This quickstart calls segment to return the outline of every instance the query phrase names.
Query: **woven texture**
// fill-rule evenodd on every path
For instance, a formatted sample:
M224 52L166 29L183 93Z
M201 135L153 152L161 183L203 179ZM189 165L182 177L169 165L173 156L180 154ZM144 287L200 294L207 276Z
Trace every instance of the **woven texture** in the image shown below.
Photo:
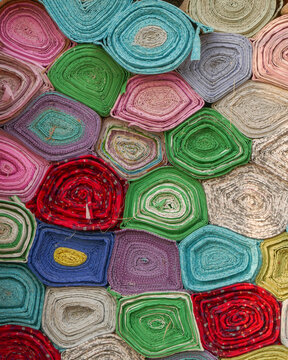
M153 171L130 184L125 201L124 219L121 225L122 228L128 228L144 230L157 234L168 239L180 241L195 230L208 223L206 200L205 194L200 183L182 172L172 167L163 167Z
M113 167L119 174L127 179L133 179L139 177L161 165L165 165L167 163L163 133L153 133L134 127L129 127L121 121L111 118L106 118L102 126L98 142L95 146L96 153Z
M45 177L39 187L36 195L27 205L35 215L39 219L52 224L59 225L77 230L106 230L111 229L117 225L121 217L124 206L124 198L127 185L126 181L118 176L116 172L106 164L103 160L92 155L88 155L65 161L53 164L46 173Z
M288 299L286 300L284 300L282 304L281 315L281 342L286 348L288 347ZM286 350L287 354L286 356L288 357L288 349L287 349Z
M111 333L115 330L115 319L116 303L113 297L103 288L73 287L67 288L47 288L45 296L45 300L42 319L42 328L46 335L57 345L64 348L74 347L96 336Z
M213 109L206 108L199 111L174 129L165 133L166 150L169 162L179 169L186 171L192 176L201 179L211 178L223 175L229 172L237 166L245 164L249 161L251 153L252 142L247 138L234 126L225 118Z
M175 71L169 73L150 76L144 75L137 75L128 80L127 86L124 94L120 95L111 111L111 115L124 121L128 122L129 126L136 125L149 131L165 131L175 127L198 110L204 105L204 101Z
M288 220L288 192L287 183L283 181L264 169L255 165L251 164L234 169L231 173L220 178L206 180L203 184L207 199L208 211L210 223L228 228L245 236L260 239L265 239L275 236L284 231Z
M94 145L98 138L101 125L101 120L97 113L86 106L61 94L48 92L35 99L18 117L11 121L5 126L5 130L21 140L30 149L50 161L57 161L81 155L87 154L88 150Z
M206 291L241 282L250 282L254 281L261 265L261 255L259 243L253 239L247 238L236 233L228 229L212 225L208 225L199 229L188 236L180 243L179 248L182 279L185 288L195 292Z
M215 102L239 86L251 77L252 69L252 47L248 39L243 36L235 34L214 33L201 36L201 57L200 61L192 61L188 58L181 64L178 70L183 77L200 96L206 101L210 103Z
M207 351L205 349L205 351L198 352L200 351L194 351L184 352L166 357L164 358L158 358L158 360L217 360L217 358L213 355Z
M90 44L78 45L67 51L59 58L54 62L48 73L49 78L56 90L69 96L83 103L93 109L101 116L108 116L119 94L123 84L127 81L128 73L117 64L101 47Z
M140 293L150 291L181 290L182 287L178 249L174 241L168 240L143 231L131 230L124 230L116 232L115 243L108 272L108 281L112 289L124 295Z
M161 293L148 293L120 299L117 309L117 318L116 331L123 339L139 353L145 356L153 358L161 357L187 350L202 350L197 326L193 314L192 304L188 294L184 293L163 292Z
M268 345L271 345L278 341L280 330L280 306L274 297L264 289L251 284L243 283L245 284L236 284L212 291L192 295L195 316L198 324L203 347L215 355L222 357L227 357L238 356Z
M288 349L283 346L278 345L275 345L271 346L267 346L263 348L256 350L240 356L234 357L228 359L230 360L269 360L273 359L282 360L286 360L288 357ZM227 359L225 358L221 358L221 360L229 360Z
M112 233L78 232L60 227L38 222L37 230L35 239L29 255L28 265L32 272L46 285L57 287L62 286L103 286L107 285L107 271L112 251L114 240L114 236Z

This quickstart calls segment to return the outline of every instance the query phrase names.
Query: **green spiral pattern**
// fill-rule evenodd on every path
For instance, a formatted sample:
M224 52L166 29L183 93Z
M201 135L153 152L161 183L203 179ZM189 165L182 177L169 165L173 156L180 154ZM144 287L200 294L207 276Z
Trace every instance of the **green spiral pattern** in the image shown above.
M193 307L189 294L178 292L162 292L160 293L147 293L135 296L121 298L118 303L117 310L116 332L133 348L139 353L150 358L164 357L179 352L190 350L203 350L201 344L198 330L195 319L193 315Z

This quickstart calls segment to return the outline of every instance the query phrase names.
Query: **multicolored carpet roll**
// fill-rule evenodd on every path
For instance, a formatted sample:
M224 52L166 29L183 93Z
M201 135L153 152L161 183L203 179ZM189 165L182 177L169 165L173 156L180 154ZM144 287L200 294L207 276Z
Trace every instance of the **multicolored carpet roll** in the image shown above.
M105 357L109 356L109 360L144 360L144 357L139 354L135 351L129 346L118 336L113 334L107 335L102 335L83 343L76 347L67 350L62 353L61 360L75 360L100 359L105 359Z
M114 242L114 236L112 233L78 232L53 225L38 222L36 236L32 247L30 251L28 265L32 272L46 285L57 287L62 286L103 286L107 285L107 271L111 255Z
M28 326L34 328L39 329L41 324L41 319L45 290L44 286L29 270L25 265L15 264L0 264L0 287L1 291L0 304L0 325L7 324L15 324L23 326ZM1 350L0 352L0 359L1 357Z
M265 240L261 245L261 250L263 259L263 263L259 273L256 279L256 284L266 289L275 296L278 300L282 301L288 298L288 287L287 283L288 271L287 261L288 253L288 235L286 232L282 234L272 238Z
M280 333L280 305L270 293L260 287L247 283L242 284L236 284L212 291L192 295L195 316L199 329L203 347L215 355L222 357L229 357L238 356L263 347L274 344L278 341Z
M52 87L47 78L43 73L43 69L27 62L27 63L5 54L1 51L0 56L0 70L1 74L0 89L0 125L5 123L17 115L30 100L34 96L42 91L51 89Z
M239 2L231 2L224 0L216 1L210 0L206 1L188 0L188 14L194 19L212 27L217 31L240 34L250 37L258 31L267 23L273 19L279 11L283 5L283 0L277 1L279 0L243 0Z
M181 275L178 249L176 243L144 231L130 230L123 230L116 233L115 242L108 272L108 282L112 289L124 295L136 294L151 291L161 291L178 290L182 289Z
M65 38L41 5L37 2L27 0L23 1L8 2L0 8L0 31L1 51L17 58L34 63L38 65L45 66L49 65L57 56L69 46L69 40Z
M205 179L220 176L229 172L237 166L245 164L250 160L252 144L251 140L247 138L228 120L219 113L212 109L208 108L204 108L170 131L165 133L166 150L169 162L176 167L187 172L192 176L201 179Z
M158 358L158 360L219 360L215 356L208 352L209 351L203 350L205 351L194 351L182 352L177 354L162 358Z
M41 360L45 359L54 360L61 360L61 356L59 352L53 346L47 337L40 331L27 327L12 325L0 326L0 357L4 359L26 359Z
M192 303L188 294L179 292L163 292L159 293L147 293L135 296L120 298L117 308L117 312L116 331L127 343L139 353L145 356L153 358L157 358L174 354L180 352L190 350L203 350L200 341L198 329L193 314Z
M62 288L47 288L45 296L45 300L42 319L42 327L47 336L57 345L63 348L69 348L74 347L94 337L105 334L112 333L115 329L116 307L116 303L113 297L109 294L105 288L74 287Z
M0 200L0 262L27 262L28 254L35 236L36 226L36 222L34 217L32 214L16 196L10 201Z
M125 203L124 218L120 228L128 228L144 230L157 234L168 239L180 241L192 232L208 223L206 199L204 191L200 183L177 169L172 167L162 167L152 171L148 174L135 181L130 184L126 197Z
M69 96L83 103L93 109L101 116L108 116L120 92L123 85L128 80L128 73L115 62L100 46L96 46L92 44L78 45L68 50L59 58L54 62L48 73L49 78L56 90ZM62 3L61 7L65 8Z
M118 63L127 70L137 74L158 74L168 72L177 68L187 57L191 52L191 59L196 60L200 60L200 42L199 35L200 29L204 32L209 32L213 31L211 28L198 23L191 19L181 10L166 2L151 0L142 1L134 3L116 17L108 30L108 36L104 43L105 48Z
M279 130L288 128L288 91L272 85L249 80L239 87L239 88L227 95L219 101L211 106L232 122L242 133L251 138L259 138L265 136L270 136Z
M94 230L101 231L114 228L122 218L122 213L124 206L124 199L127 186L127 182L123 179L101 159L91 155L87 155L53 164L47 172L41 184L39 184L37 193L33 200L26 204L36 216L40 220L76 230Z
M281 360L287 360L288 356L288 349L283 346L279 345L274 345L270 346L267 346L263 348L256 350L240 356L234 357L230 357L229 360L268 360L274 359ZM221 358L221 360L228 360L228 359L224 358Z
M281 343L287 348L288 346L288 299L287 299L282 302L281 316ZM287 350L286 348L287 354L287 358L288 356L288 348Z
M1 165L0 178L0 198L9 200L11 196L17 195L23 202L29 201L34 195L40 183L43 178L48 167L48 163L41 157L31 152L20 142L18 140L2 130L0 130L0 161Z
M286 64L287 58L287 41L288 19L288 15L284 15L272 21L259 31L255 37L253 43L253 80L269 83L288 90L288 72Z
M127 179L132 179L137 178L143 175L157 167L162 165L166 165L167 161L165 149L164 137L162 133L153 133L134 127L134 129L121 121L111 118L106 118L102 126L97 145L95 145L95 150L97 154L113 167L119 174Z
M183 77L200 96L207 102L212 103L220 99L249 79L252 73L252 47L250 41L242 35L222 33L214 33L201 36L201 57L200 61L192 61L189 57L179 66L178 70Z
M34 152L51 161L58 161L77 156L86 154L95 143L97 141L101 125L101 120L98 114L86 106L61 94L54 92L47 92L37 98L31 103L25 109L18 117L11 121L5 126L5 130L17 137L28 147Z
M264 169L253 164L238 167L229 174L222 177L204 181L203 185L207 199L209 219L210 223L228 228L245 236L258 239L266 239L275 236L284 231L288 221L288 192L287 183Z
M115 21L119 13L121 13L133 0L114 0L112 5L110 0L93 1L81 0L71 0L60 3L56 0L38 0L44 4L45 8L64 34L70 39L78 43L97 43L105 37L107 36L108 30Z
M240 235L228 229L212 225L208 225L197 230L184 239L179 246L182 280L185 288L194 292L207 291L240 282L250 282L254 281L261 265L262 259L260 248L260 242Z
M175 72L150 76L144 75L136 75L128 80L125 92L119 96L111 112L111 115L129 123L129 126L134 125L138 126L146 130L159 132L168 130L175 127L182 122L188 117L204 106L204 100Z

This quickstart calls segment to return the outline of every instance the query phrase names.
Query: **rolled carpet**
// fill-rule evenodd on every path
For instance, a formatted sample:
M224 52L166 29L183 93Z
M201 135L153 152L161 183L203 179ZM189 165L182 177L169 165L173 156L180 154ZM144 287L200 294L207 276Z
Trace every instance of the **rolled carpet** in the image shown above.
M96 336L111 333L115 330L116 307L116 303L113 297L104 288L76 287L65 287L63 288L47 288L45 296L45 300L42 319L42 328L46 335L57 345L63 348L69 348L74 347Z
M241 355L263 347L277 343L280 335L280 305L270 293L260 287L246 283L241 284L236 284L211 291L192 295L195 318L199 327L200 334L203 347L215 355L222 357L231 357Z
M202 351L191 351L179 353L177 354L162 358L158 358L158 360L215 360L219 359L217 358L206 350Z
M74 100L59 93L53 92L48 92L38 97L26 107L20 115L11 121L5 126L5 130L21 140L28 148L50 161L57 161L81 155L87 154L97 140L100 130L101 124L101 120L98 114L86 106Z
M36 222L33 215L17 197L13 197L11 201L0 200L0 262L27 262L28 254L35 236L36 226Z
M157 167L162 165L166 165L167 161L164 142L164 135L161 133L153 133L134 127L130 127L121 121L111 118L106 118L103 123L97 144L95 146L95 150L99 156L113 167L119 174L127 179L132 179L137 178L143 175Z
M117 308L117 313L116 332L120 336L133 348L139 353L150 358L157 358L174 354L180 352L190 350L203 350L200 341L197 325L193 315L192 303L188 294L179 292L162 292L160 293L146 293L135 296L121 298L118 303Z
M226 33L214 33L201 36L201 59L198 61L192 61L188 58L179 66L178 71L197 93L207 102L211 103L215 102L234 90L251 77L252 71L252 47L250 41L242 35Z
M192 232L208 223L206 200L204 191L200 183L177 169L172 167L162 167L152 171L139 179L132 182L129 187L126 197L124 214L121 228L126 228L144 230L172 240L180 241Z
M288 350L285 346L277 345L273 345L271 346L266 346L263 348L253 351L249 352L249 353L234 357L230 357L229 360L269 360L273 359L282 360L287 360L288 356ZM222 358L221 356L221 360L227 360L229 359L227 358Z
M165 133L165 138L166 150L169 162L176 167L187 172L195 178L204 179L220 176L229 172L237 166L245 164L250 160L252 144L251 140L247 138L228 120L215 110L208 108L204 108L186 120L175 128Z
M175 72L156 75L138 75L134 76L128 80L125 93L120 94L114 106L111 111L111 115L124 121L128 122L129 126L134 125L138 126L146 130L158 132L165 131L175 127L197 111L204 106L204 101L184 80L180 75Z
M111 58L100 46L96 46L92 44L82 44L74 47L68 50L57 59L52 65L48 72L48 77L56 90L69 96L85 104L102 116L108 116L120 92L123 85L128 80L128 73Z
M111 229L117 225L121 219L122 213L124 206L124 199L127 186L127 182L123 179L101 159L91 155L87 155L72 159L63 161L53 164L48 170L34 198L26 205L35 215L39 219L52 224L59 225L76 230L94 230L101 231Z
M288 344L288 299L287 299L282 302L281 316L281 343L286 347L287 357L288 355L288 348L287 350Z
M114 240L114 235L110 233L82 232L74 231L53 225L43 223L39 221L34 242L29 255L28 265L31 270L39 279L45 285L57 287L62 286L103 286L107 285L107 271L112 251Z

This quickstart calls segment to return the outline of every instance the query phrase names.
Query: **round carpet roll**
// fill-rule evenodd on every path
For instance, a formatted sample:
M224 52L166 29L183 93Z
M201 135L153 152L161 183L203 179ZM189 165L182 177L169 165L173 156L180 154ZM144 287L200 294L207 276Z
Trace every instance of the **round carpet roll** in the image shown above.
M215 360L219 359L217 358L206 350L202 351L193 351L183 352L173 355L167 357L159 358L157 359L160 360Z
M279 345L273 345L271 346L266 346L263 348L253 351L249 352L249 353L234 357L229 357L229 360L269 360L273 359L282 360L287 360L288 356L288 350L286 347ZM228 360L228 358L222 358L221 356L221 360Z
M5 130L21 140L28 148L50 161L57 161L81 155L87 154L97 140L100 130L101 124L101 120L98 114L88 107L64 95L54 92L47 92L38 97L26 107L20 115L11 121L5 126Z
M215 102L234 90L251 77L252 73L252 47L250 41L242 35L226 33L214 33L201 36L201 59L198 61L192 61L188 58L179 66L178 71L191 86L206 102L211 103Z
M288 348L287 350L288 344L288 299L287 299L282 302L281 316L281 342L286 348L287 356L288 354Z
M46 335L57 345L63 348L69 348L74 347L96 336L111 333L115 330L116 310L116 303L113 297L109 294L105 288L75 287L69 287L67 288L47 288L45 296L42 320L42 328Z

